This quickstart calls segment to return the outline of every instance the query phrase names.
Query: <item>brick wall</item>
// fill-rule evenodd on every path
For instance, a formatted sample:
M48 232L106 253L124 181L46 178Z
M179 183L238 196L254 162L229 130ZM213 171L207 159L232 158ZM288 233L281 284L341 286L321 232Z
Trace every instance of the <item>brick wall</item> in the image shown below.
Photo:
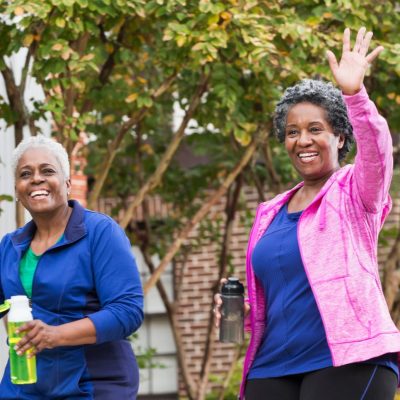
M86 207L87 203L88 185L87 176L85 175L84 170L87 164L87 160L85 152L85 146L87 143L87 137L85 133L81 131L78 142L75 145L73 149L70 157L71 173L71 189L70 198L71 198L80 202L82 206Z

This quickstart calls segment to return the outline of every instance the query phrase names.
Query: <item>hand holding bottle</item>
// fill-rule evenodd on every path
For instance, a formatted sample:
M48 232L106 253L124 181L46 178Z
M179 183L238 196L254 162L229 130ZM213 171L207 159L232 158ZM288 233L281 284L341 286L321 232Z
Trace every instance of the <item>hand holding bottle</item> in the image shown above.
M21 355L28 351L30 352L29 357L30 357L45 349L50 349L59 346L59 327L47 325L47 324L40 320L32 320L18 328L17 333L26 333L15 347L17 354Z
M244 303L244 287L237 277L229 277L231 278L221 280L221 293L214 296L214 312L216 320L216 326L220 326L219 339L222 342L237 343L239 344L243 342L244 338L244 318L249 310L249 306Z

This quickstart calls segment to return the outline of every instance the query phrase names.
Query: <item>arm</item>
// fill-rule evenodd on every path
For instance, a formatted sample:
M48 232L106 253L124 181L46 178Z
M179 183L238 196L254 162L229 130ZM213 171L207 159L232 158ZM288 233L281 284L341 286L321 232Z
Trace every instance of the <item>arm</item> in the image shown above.
M98 343L125 338L133 332L140 326L143 319L143 294L140 280L129 242L121 228L111 220L104 220L96 228L91 243L93 276L101 308L100 310L80 320L56 326L50 326L39 320L30 321L18 330L28 332L18 344L17 350L22 353L35 346L35 351L32 355L46 348L52 348L60 346L71 346Z
M102 343L108 341L121 339L127 337L139 328L143 320L143 292L139 274L132 252L130 243L123 230L113 221L106 219L96 228L92 243L92 265L95 284L101 308L100 310L88 316L96 328L96 343Z
M359 93L352 96L344 96L357 145L357 152L355 160L354 172L354 176L358 194L361 201L366 211L375 213L381 211L388 199L389 190L393 172L393 152L391 135L386 121L378 112L373 102L369 99L365 88L362 88Z
M46 324L40 320L29 321L16 331L19 332L26 332L26 334L18 343L15 348L19 356L33 347L35 349L28 356L32 357L37 353L45 349L51 349L60 346L72 346L77 345L92 344L96 342L96 330L92 322L89 319L85 318L80 320L56 326L51 326Z
M379 115L375 106L369 99L363 84L365 74L370 64L384 48L380 46L367 55L372 33L366 33L365 28L361 28L357 35L356 42L352 51L350 44L350 30L346 28L343 38L343 51L339 64L331 51L327 52L328 61L335 80L341 89L347 106L349 117L353 126L354 134L357 144L357 152L355 163L354 175L358 194L362 204L368 212L377 212L381 210L387 199L393 168L391 136L385 119Z

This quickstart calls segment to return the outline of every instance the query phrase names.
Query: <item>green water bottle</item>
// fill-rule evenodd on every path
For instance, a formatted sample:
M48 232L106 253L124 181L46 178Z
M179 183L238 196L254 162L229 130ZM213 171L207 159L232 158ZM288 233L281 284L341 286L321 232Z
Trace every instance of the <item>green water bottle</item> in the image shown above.
M16 333L16 330L25 323L33 319L30 306L29 308L29 300L27 296L19 295L21 296L11 296L9 302L11 307L8 316L8 325L7 325L9 344L10 364L11 382L15 384L28 384L35 383L37 379L36 372L36 357L28 358L28 356L33 350L29 350L22 355L18 355L14 349L14 347L27 332Z

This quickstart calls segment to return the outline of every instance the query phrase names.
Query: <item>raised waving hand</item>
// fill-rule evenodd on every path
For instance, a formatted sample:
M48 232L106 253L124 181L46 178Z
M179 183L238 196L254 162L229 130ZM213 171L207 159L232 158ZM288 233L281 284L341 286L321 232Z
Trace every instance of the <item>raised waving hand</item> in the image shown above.
M384 49L383 46L379 46L369 53L368 52L370 43L372 36L372 32L367 32L365 26L359 29L353 49L351 49L350 34L350 29L346 28L343 35L343 42L342 55L340 61L338 62L333 52L329 50L327 52L327 56L330 68L337 83L345 95L352 95L358 92L362 87L365 74L369 66L372 62L381 52Z

